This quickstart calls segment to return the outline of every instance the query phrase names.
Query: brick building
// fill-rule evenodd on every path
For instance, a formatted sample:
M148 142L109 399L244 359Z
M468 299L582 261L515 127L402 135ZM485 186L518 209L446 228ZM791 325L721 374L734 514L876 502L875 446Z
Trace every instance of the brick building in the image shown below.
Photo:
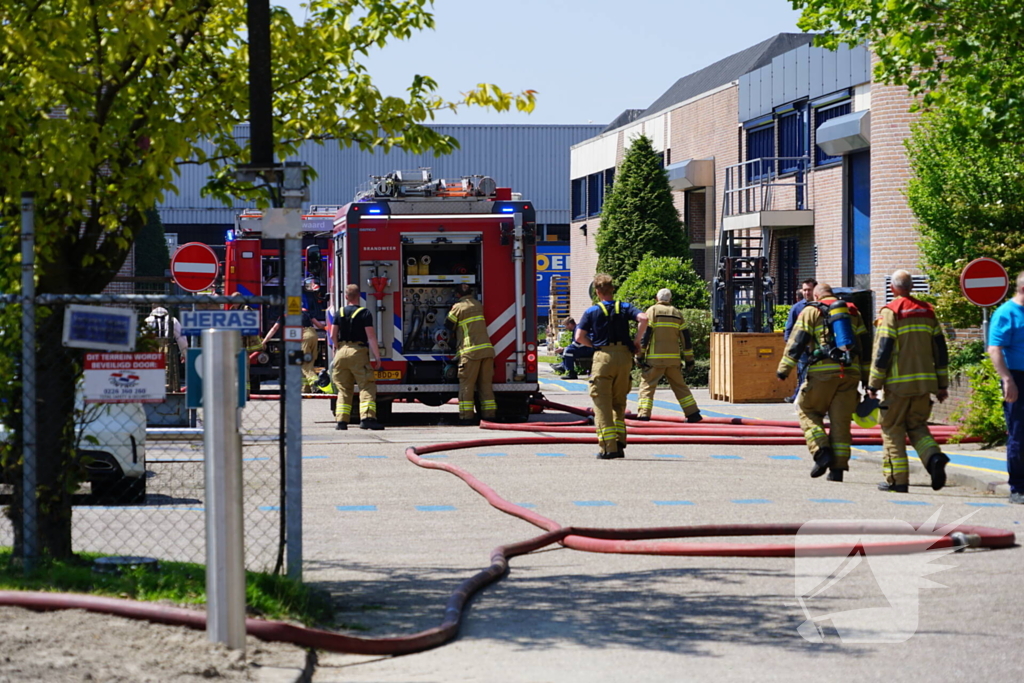
M839 286L873 290L875 308L886 301L887 275L897 268L918 269L917 230L903 193L910 172L903 144L914 118L905 89L871 84L871 53L862 46L831 51L811 46L811 34L780 34L681 79L645 111L628 110L599 135L572 147L572 306L575 313L589 305L588 286L598 260L594 246L604 196L631 138L644 132L661 152L680 214L688 229L695 268L712 283L723 255L766 255L776 303L792 303L801 280L810 277Z

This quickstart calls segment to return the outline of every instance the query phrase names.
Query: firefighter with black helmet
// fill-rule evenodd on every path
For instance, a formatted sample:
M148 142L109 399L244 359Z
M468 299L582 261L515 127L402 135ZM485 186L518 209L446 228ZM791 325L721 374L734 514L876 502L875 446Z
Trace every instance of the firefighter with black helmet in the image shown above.
M446 317L445 326L457 336L459 391L459 408L460 424L470 425L475 423L475 394L479 391L481 412L483 419L493 419L496 414L497 405L493 389L494 363L495 352L487 332L487 326L481 302L473 297L473 289L464 283L457 286L456 293L459 299L452 307Z
M590 381L590 395L594 404L595 422L600 449L597 459L623 458L626 445L626 432L625 417L628 394L631 388L631 372L634 354L647 328L648 316L629 303L614 300L615 288L611 276L601 273L594 277L594 285L599 301L585 311L575 332L575 339L580 345L595 348ZM629 327L630 320L639 323L635 338L631 337Z
M347 430L352 408L354 384L358 383L360 390L360 425L361 429L380 430L385 429L376 419L376 383L374 371L382 367L372 316L361 304L359 285L348 284L345 292L346 304L336 317L331 331L335 336L335 353L331 369L331 380L338 394L336 408L337 430Z
M702 420L699 408L681 372L681 365L684 360L687 370L693 369L695 362L690 335L680 310L671 305L672 291L664 287L656 295L657 303L647 309L648 327L638 357L644 368L639 391L638 420L649 420L652 412L655 392L661 377L667 379L686 417L687 422L694 423Z
M856 307L837 298L828 284L820 283L814 290L815 299L801 311L777 370L778 378L783 381L796 366L804 350L809 351L810 359L805 382L801 387L796 402L799 419L813 460L811 477L818 477L829 471L828 481L843 482L843 472L848 470L851 446L851 421L860 399L858 384L866 375L864 365L867 361L868 332ZM829 433L825 432L824 421L826 414L829 418Z

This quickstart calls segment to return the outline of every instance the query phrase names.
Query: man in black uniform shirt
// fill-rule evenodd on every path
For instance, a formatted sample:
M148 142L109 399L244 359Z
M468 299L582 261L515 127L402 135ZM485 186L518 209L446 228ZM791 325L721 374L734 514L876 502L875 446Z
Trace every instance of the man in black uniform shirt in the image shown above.
M332 382L338 393L336 408L337 430L347 429L352 407L354 383L358 383L360 390L360 403L361 429L381 430L385 428L376 420L376 385L374 371L382 366L371 314L360 303L360 290L357 284L349 284L346 288L346 305L336 316L333 328L335 336L335 354L331 369Z

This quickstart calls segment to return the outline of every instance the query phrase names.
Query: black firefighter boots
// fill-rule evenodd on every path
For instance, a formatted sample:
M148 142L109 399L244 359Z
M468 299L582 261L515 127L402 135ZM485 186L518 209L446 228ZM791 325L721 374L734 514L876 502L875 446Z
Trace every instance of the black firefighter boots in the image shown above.
M375 418L362 418L360 422L360 428L366 430L372 430L377 431L385 429L383 425Z
M900 493L909 493L909 484L890 484L889 482L885 481L878 484L877 488L882 491Z
M814 455L814 463L810 475L813 478L817 478L825 474L833 462L833 450L829 447L818 448L818 450Z
M702 422L703 418L699 410L687 416L686 417L686 423L695 423Z
M596 457L597 459L606 460L624 458L624 451L620 449L615 451L606 453L602 452L597 453Z
M928 461L926 468L930 475L931 479L931 488L934 490L940 490L945 486L946 478L945 466L950 461L948 456L940 452L931 456Z
M830 469L827 478L828 481L839 482L843 482L844 478L844 471L839 469Z
M348 428L348 423L345 421L338 421L336 424L336 430L347 430Z

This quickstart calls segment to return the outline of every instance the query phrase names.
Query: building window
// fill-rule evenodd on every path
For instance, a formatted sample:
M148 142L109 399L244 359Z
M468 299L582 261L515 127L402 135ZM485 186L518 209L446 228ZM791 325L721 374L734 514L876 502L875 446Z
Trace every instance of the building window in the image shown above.
M775 157L775 142L774 138L775 130L774 125L768 125L747 131L747 160L766 159ZM773 162L748 164L748 180L756 180L773 173Z
M779 254L778 267L778 281L779 285L778 300L780 304L790 305L796 302L799 276L799 239L795 237L789 238L779 238L778 243Z
M572 217L574 220L586 218L586 178L572 179L571 193Z
M848 100L825 107L820 107L815 110L815 130L828 120L851 113L851 102ZM820 166L840 162L842 158L841 156L831 156L827 154L816 145L815 165Z
M567 224L548 224L544 226L544 231L545 241L554 242L564 242L568 243L570 238L570 226Z
M788 173L800 170L801 159L807 155L806 146L807 137L806 112L802 107L779 116L777 123L779 131L779 156L784 158L780 163L780 173Z
M603 204L604 192L604 172L598 172L588 176L587 181L587 213L589 217L595 217L599 215Z
M616 171L615 166L604 171L605 176L604 180L604 184L606 188L611 188L614 184L614 180Z

